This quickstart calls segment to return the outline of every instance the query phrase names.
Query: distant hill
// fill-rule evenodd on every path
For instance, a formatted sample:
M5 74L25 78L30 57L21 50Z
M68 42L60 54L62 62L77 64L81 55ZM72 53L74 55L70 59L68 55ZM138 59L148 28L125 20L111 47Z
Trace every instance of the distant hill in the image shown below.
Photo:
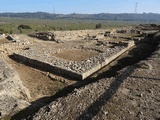
M152 13L135 14L131 13L112 14L107 13L93 14L75 14L77 13L69 14L52 14L44 12L39 12L31 13L27 12L25 13L0 13L0 17L12 17L16 18L16 17L20 18L24 18L41 19L85 19L102 20L114 20L131 21L156 21L160 22L160 14Z

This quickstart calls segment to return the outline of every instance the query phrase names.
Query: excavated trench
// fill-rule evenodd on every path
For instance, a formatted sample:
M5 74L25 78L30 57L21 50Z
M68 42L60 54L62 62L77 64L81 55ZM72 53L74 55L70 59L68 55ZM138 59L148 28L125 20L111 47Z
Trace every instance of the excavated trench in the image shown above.
M130 66L135 64L142 60L144 60L148 58L156 49L158 44L158 42L152 42L152 39L148 38L146 42L146 40L142 42L137 43L135 47L134 47L130 50L124 53L115 60L108 65L92 75L90 77L83 81L79 81L74 84L71 85L66 87L58 92L54 95L49 97L45 97L37 100L31 103L31 106L30 106L24 110L21 111L12 117L13 120L25 118L26 119L32 119L32 116L42 107L57 99L57 98L66 96L70 93L75 89L77 89L81 87L89 84L102 79L105 78L115 77L115 76L119 74L118 71L119 71L127 66Z

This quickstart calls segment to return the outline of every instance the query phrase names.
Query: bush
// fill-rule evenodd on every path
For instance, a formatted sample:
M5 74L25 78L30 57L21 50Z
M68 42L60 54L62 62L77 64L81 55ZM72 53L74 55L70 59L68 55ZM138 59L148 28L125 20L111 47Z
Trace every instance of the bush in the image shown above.
M20 29L19 32L22 33L23 33L22 29Z
M12 34L13 32L11 29L9 33Z
M4 29L0 29L0 34L1 34L5 33Z
M95 25L97 26L94 28L99 29L102 27L101 23Z
M33 29L28 25L19 25L18 28L18 30L23 29Z

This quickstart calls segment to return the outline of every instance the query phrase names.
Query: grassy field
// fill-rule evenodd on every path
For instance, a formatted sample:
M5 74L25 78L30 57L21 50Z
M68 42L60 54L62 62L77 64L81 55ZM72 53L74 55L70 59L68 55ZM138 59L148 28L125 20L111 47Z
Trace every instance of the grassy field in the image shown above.
M80 20L72 19L54 20L49 20L31 19L15 18L11 18L7 17L9 18L0 18L0 34L4 33L15 34L24 33L22 34L27 34L31 32L40 31L56 31L73 30L78 30L91 29L95 29L95 27L97 24L101 24L101 28L104 29L108 29L122 27L130 25L133 25L142 23L143 22L139 22L133 21L135 22L127 21L120 21L102 20ZM18 29L19 24L20 25L27 25L31 27L31 29Z

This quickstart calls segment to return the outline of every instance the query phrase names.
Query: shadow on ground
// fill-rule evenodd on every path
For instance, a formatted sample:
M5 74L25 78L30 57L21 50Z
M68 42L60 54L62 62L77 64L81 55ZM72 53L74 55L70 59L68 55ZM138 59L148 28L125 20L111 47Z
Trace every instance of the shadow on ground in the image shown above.
M125 71L122 71L124 72L115 78L115 79L110 86L109 89L108 89L93 103L84 111L83 112L76 120L92 120L92 118L98 114L101 109L101 107L102 107L107 104L107 103L112 97L116 92L120 86L127 77L132 74L132 73L136 67L134 66L130 66L132 67L128 67Z

